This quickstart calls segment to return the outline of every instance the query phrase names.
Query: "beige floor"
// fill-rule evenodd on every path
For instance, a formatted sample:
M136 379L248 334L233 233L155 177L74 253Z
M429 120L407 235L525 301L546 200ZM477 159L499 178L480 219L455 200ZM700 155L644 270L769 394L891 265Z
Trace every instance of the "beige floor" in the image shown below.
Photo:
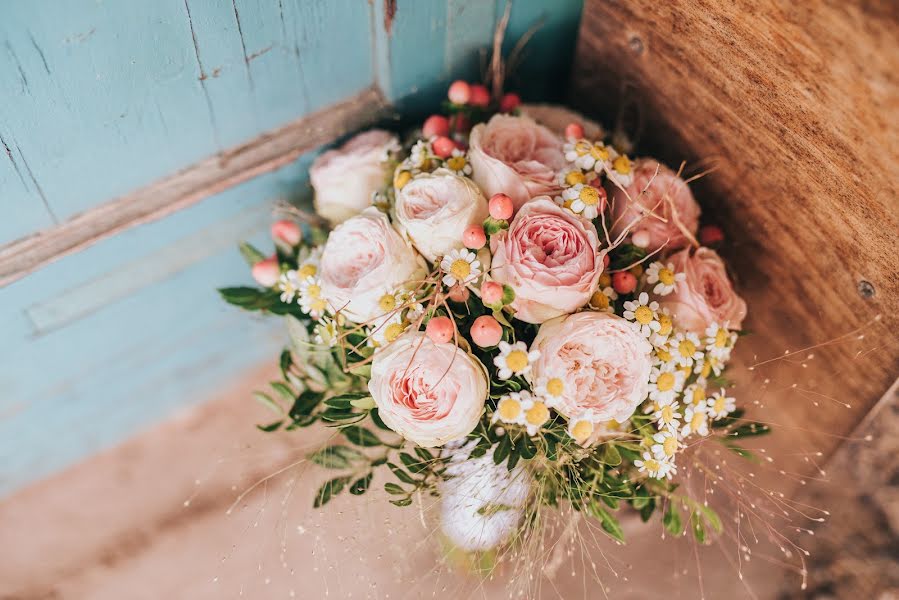
M328 434L322 431L277 435L260 434L251 425L267 416L248 396L254 381L264 381L270 373L258 372L228 394L0 503L1 558L0 563L0 599L62 598L66 599L371 598L413 599L424 598L700 598L773 598L785 574L758 557L743 565L744 580L740 582L731 563L737 560L736 546L731 541L698 549L687 539L661 541L658 526L626 520L627 547L616 546L586 527L580 527L577 552L535 558L542 563L557 556L563 559L553 578L518 561L486 581L448 566L441 558L430 513L417 507L395 508L376 491L360 498L342 495L321 511L312 509L312 495L326 474L299 461Z

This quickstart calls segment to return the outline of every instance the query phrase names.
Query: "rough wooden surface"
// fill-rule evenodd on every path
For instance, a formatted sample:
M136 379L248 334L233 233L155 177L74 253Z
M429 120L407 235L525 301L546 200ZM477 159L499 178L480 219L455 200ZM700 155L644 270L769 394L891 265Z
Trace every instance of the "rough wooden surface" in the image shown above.
M884 393L899 373L899 274L896 258L899 235L899 23L896 3L879 2L676 1L668 2L587 0L582 22L571 97L575 105L639 136L640 148L675 165L686 159L691 174L714 162L718 170L693 184L705 208L705 221L721 223L730 239L727 251L751 313L746 327L754 333L741 342L740 361L745 366L740 393L760 406L754 415L779 424L779 435L770 442L785 457L812 451L830 452Z

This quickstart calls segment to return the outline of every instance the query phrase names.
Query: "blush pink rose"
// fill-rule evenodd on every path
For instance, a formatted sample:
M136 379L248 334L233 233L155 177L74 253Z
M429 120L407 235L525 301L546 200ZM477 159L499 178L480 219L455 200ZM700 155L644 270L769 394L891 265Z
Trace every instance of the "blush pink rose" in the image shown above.
M726 321L730 329L736 330L740 329L747 312L746 302L736 293L729 278L723 261L715 251L701 246L691 256L691 249L685 249L669 257L669 262L673 263L675 270L686 275L685 280L677 283L675 291L667 296L658 298L660 306L668 309L674 317L675 327L701 334L712 323L723 325Z
M648 236L647 251L654 251L663 247L667 250L676 250L689 245L696 235L699 223L700 209L686 182L667 167L652 159L639 159L634 163L633 182L623 190L617 187L612 190L612 233L616 236L628 228L632 234L638 231L645 231Z
M602 272L604 251L600 251L597 231L591 222L565 210L546 197L537 197L523 206L511 222L509 228L491 236L490 244L492 253L491 277L498 283L508 285L515 290L515 298L511 305L515 310L516 318L531 323L541 323L549 319L573 312L587 303L597 288L598 280Z
M498 193L504 193L511 197L517 210L534 196L545 195L555 195L560 189L556 180L558 172L566 166L562 140L548 129L528 118L499 114L492 117L489 122L475 126L470 133L470 159L473 171L472 177L488 198Z
M452 343L436 343L422 332L410 332L401 336L373 357L369 390L378 408L378 415L388 427L406 439L424 447L435 447L464 437L474 429L480 420L489 389L486 370L478 359Z
M563 390L556 410L568 418L588 418L595 423L603 422L613 419L621 423L629 418L647 396L651 366L651 346L644 337L634 330L626 320L614 314L586 311L547 321L540 328L531 348L539 350L540 356L532 366L534 380L560 378L563 382Z

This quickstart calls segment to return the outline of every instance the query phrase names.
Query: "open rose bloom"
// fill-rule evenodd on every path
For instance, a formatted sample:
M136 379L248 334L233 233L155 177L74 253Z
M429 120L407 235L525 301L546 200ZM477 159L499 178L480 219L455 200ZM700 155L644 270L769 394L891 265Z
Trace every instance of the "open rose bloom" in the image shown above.
M569 111L531 109L534 118L495 112L502 104L484 89L456 81L452 89L452 114L431 116L426 129L430 135L398 148L394 133L371 131L320 157L310 171L319 212L335 225L329 231L308 223L291 229L290 245L280 238L277 253L251 252L259 291L223 290L226 299L242 307L286 315L292 343L279 362L285 378L276 391L296 396L272 429L327 425L342 439L310 457L313 462L346 471L319 490L318 506L345 489L364 494L374 469L395 505L408 506L422 491L444 497L443 532L460 549L484 551L509 542L534 509L571 503L602 520L604 531L621 536L610 506L599 508L603 498L615 497L649 517L657 506L648 499L672 494L689 461L680 456L706 439L747 430L721 376L748 311L718 254L696 242L701 211L686 180L654 159L632 160L602 136L602 129ZM673 533L682 521L666 515L666 527ZM478 111L465 108L469 97L478 100ZM460 124L474 119L469 134ZM574 472L585 488L564 474Z

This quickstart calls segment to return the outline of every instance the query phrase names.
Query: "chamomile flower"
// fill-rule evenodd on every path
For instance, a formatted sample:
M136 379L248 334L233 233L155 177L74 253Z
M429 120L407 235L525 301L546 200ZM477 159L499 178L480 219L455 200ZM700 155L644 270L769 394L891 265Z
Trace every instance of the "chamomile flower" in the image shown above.
M575 141L564 144L563 148L565 160L576 165L578 168L592 170L596 159L591 157L591 151L594 145L589 141L585 139L580 139Z
M713 374L717 377L717 376L721 375L725 365L724 360L712 354L706 354L702 361L698 361L694 367L693 371L699 375L701 379L705 380Z
M310 276L300 281L298 288L298 302L303 313L309 315L314 319L319 319L324 315L328 307L327 301L321 295L321 286L319 280Z
M472 167L465 152L457 148L453 150L452 155L446 159L444 166L458 176L469 176L472 172Z
M559 186L564 188L571 187L578 184L590 184L598 179L597 174L591 171L587 173L576 167L570 167L561 170L557 176L556 181Z
M699 407L703 407L706 405L707 397L705 386L699 383L693 383L684 390L683 401L686 406Z
M281 291L280 298L282 302L290 304L299 293L299 289L301 280L296 270L290 270L281 274L276 286ZM306 278L302 278L304 281Z
M660 326L658 330L652 334L649 339L653 346L661 347L666 345L673 330L673 320L667 308L661 308L657 313L657 319Z
M638 469L639 472L644 473L651 477L659 479L671 478L676 472L676 465L669 459L659 459L655 458L648 452L644 452L641 459L635 460L634 464Z
M411 291L402 291L400 294L400 298L401 306L406 308L405 319L410 322L414 322L424 313L425 307L415 296Z
M715 393L712 397L708 399L707 403L709 415L716 421L728 415L736 409L735 399L728 396L723 388L720 391Z
M634 179L633 172L633 166L632 162L626 155L618 153L612 150L611 164L604 165L604 169L608 177L622 187L626 187L632 184Z
M624 306L625 310L623 314L624 318L630 321L633 328L643 336L648 338L660 330L661 326L658 320L658 303L654 301L649 302L649 295L645 292L641 292L636 301L628 301L624 302Z
M410 151L410 154L407 160L410 166L413 175L422 172L430 172L436 163L437 158L432 149L430 142L425 140L420 140L413 145Z
M705 331L705 349L708 354L715 356L725 361L728 360L732 349L738 337L736 333L732 332L727 329L727 322L722 325L713 322Z
M671 349L666 340L659 343L657 338L655 337L650 339L654 346L651 356L654 366L661 365L677 365L677 362Z
M660 296L668 295L674 291L678 282L684 281L686 277L685 273L675 271L673 263L664 264L657 261L652 263L646 271L647 283L652 284L656 284L653 288L653 293Z
M670 403L663 405L656 403L653 407L652 418L660 430L667 430L676 431L680 426L679 404L676 400Z
M593 436L595 429L594 419L592 411L587 411L579 415L568 420L567 432L574 440L583 445Z
M682 437L686 437L694 434L702 436L707 436L709 432L708 423L708 417L705 406L690 406L686 408L684 415L684 424L680 432Z
M667 404L671 402L683 388L685 377L682 371L678 370L671 364L653 368L650 374L649 395L650 398L660 404Z
M652 438L653 443L650 448L652 453L655 458L660 460L671 459L676 455L681 446L677 436L673 431L665 430L654 434Z
M604 209L606 201L606 194L603 188L599 188L580 183L566 189L562 193L562 197L565 202L565 206L572 212L576 214L580 214L589 219L593 219L597 217L600 211Z
M548 405L542 399L531 397L522 402L522 408L524 409L523 420L523 424L526 428L528 435L534 435L541 429L543 425L549 421L551 417Z
M318 275L320 261L322 254L322 247L316 247L310 250L301 249L298 259L298 267L296 271L298 275L298 280L301 281L309 277L314 277Z
M498 345L500 354L494 358L494 363L498 370L498 377L501 379L508 379L514 375L521 376L525 376L529 374L532 368L532 364L540 355L539 351L535 350L528 351L526 344L520 341L513 344L504 341L500 341Z
M443 283L450 288L458 284L463 286L473 282L481 275L481 264L475 253L467 249L453 249L443 258L440 264L442 270L446 273L443 278Z
M606 286L593 294L589 302L590 307L600 312L614 313L613 301L618 299L618 295L611 286Z
M689 332L677 332L670 344L672 354L679 365L683 367L692 367L695 361L702 360L703 354L700 349L701 345L699 338L695 333Z
M548 406L553 407L562 399L565 389L564 379L557 377L548 378L542 376L536 383L534 387L534 391L536 395L544 400Z
M383 348L398 338L407 328L409 324L401 318L399 312L395 312L394 314L382 319L368 329L367 344L377 349Z
M524 424L525 409L523 405L530 402L531 398L528 392L525 391L521 392L514 392L502 397L499 401L491 419L492 424L498 421L507 424L513 424L520 425Z
M339 336L339 332L338 325L335 319L325 316L324 315L314 327L314 339L317 344L324 345L331 347L336 346Z

